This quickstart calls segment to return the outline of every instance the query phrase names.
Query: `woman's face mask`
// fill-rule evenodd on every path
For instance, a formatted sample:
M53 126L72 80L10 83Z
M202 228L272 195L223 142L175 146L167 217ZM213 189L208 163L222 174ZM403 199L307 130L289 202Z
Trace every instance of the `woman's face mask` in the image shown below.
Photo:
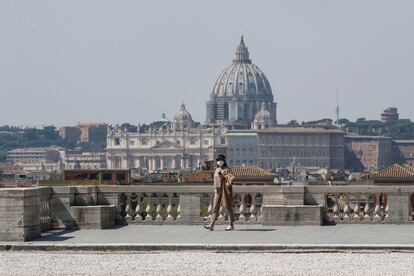
M220 160L218 162L217 160L217 165L221 167L224 163L224 161Z

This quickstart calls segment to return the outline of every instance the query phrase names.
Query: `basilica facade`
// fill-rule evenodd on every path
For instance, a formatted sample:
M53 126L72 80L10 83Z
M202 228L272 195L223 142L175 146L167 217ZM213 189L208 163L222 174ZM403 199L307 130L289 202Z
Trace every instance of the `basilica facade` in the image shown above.
M207 104L207 116L205 124L197 126L183 103L171 121L165 118L165 114L154 126L144 130L138 128L138 132L130 132L118 126L109 127L108 131L106 152L108 168L114 169L139 168L149 171L172 169L198 168L206 160L211 160L217 153L226 153L227 141L227 132L231 129L260 129L276 125L276 106L270 84L263 72L255 65L251 61L248 50L242 37L236 51L234 61L219 75Z
M223 128L213 128L209 126L196 126L190 114L183 103L171 122L163 115L161 120L157 121L157 127L151 127L144 131L130 132L118 126L108 128L107 145L107 167L113 169L138 168L149 171L164 170L164 169L175 170L197 168L202 165L203 161L212 159L214 155L214 148L224 142L223 138L225 132Z

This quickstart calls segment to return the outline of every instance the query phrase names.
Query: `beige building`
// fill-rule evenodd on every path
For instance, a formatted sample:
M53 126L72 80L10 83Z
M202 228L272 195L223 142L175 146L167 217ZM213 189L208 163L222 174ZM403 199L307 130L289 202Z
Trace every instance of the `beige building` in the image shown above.
M320 167L340 169L344 167L344 131L332 127L328 128L305 126L277 126L254 130L249 130L229 131L228 135L228 154L230 164L239 165L249 165L254 164L264 168L270 169L285 168L291 166Z
M63 162L65 170L75 169L79 169L83 170L88 169L106 169L106 152L65 152Z
M94 140L94 135L96 134L97 136L101 134L99 132L105 133L106 129L106 124L102 123L78 123L76 127L80 130L80 142L87 143L91 141L89 140Z
M394 157L392 143L392 138L383 136L345 136L346 153L347 157L346 156L347 161L346 168L353 169L359 171L377 171L385 168L389 166L393 163Z
M196 127L189 112L186 109L183 103L180 109L171 121L166 120L164 115L162 119L165 122L158 128L151 128L146 131L129 132L119 127L110 127L108 130L106 154L107 152L107 165L109 169L141 168L150 171L169 169L175 170L175 169L198 168L203 161L213 158L215 145L226 142L221 139L223 130L219 129L215 129L205 126Z
M414 140L394 140L393 143L393 148L396 156L395 157L395 161L401 163L405 163L411 166L412 167L414 167Z

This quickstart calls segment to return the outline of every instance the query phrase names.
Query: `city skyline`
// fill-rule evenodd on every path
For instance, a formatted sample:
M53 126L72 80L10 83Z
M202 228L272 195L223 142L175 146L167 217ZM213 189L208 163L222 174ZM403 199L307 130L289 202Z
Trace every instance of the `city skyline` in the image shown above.
M398 107L401 118L414 119L414 112L410 107L410 92L414 90L410 74L414 61L410 51L414 47L412 24L414 20L409 12L414 5L410 2L400 1L390 7L385 1L369 1L352 5L322 1L298 4L278 2L262 6L236 5L232 1L197 4L188 1L153 3L128 2L122 6L101 1L98 15L94 10L96 2L86 3L75 2L62 4L44 2L35 4L0 3L0 14L6 24L0 24L0 93L7 101L1 108L0 125L73 125L78 122L93 121L112 123L130 122L134 124L151 122L160 118L163 111L170 120L183 102L195 120L204 123L206 114L205 106L217 77L232 60L241 35L243 33L252 59L268 77L278 108L278 121L283 124L295 118L298 122L326 118L335 118L336 92L339 88L341 117L353 120L359 117L378 119L385 108L392 106Z

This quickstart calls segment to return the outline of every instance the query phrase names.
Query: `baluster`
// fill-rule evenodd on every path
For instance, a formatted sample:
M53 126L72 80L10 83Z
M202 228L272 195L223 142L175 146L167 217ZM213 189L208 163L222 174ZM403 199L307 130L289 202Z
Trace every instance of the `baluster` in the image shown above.
M131 207L130 209L131 196L132 195L128 194L126 196L126 204L125 211L126 215L125 216L125 220L128 222L132 221L132 218L130 214L130 211Z
M263 216L262 215L263 211L262 213L263 209L263 205L261 205L260 210L260 215L258 219L258 221L262 222L263 220Z
M125 222L125 209L123 208L125 200L124 193L121 193L116 195L116 219L117 223L122 224L126 223Z
M178 204L177 209L177 216L176 221L180 221L181 219L181 208L180 204Z
M345 196L345 203L343 211L344 213L343 221L344 223L348 223L350 222L349 211L349 193L346 193Z
M369 213L370 213L370 206L369 202L370 198L370 193L366 193L366 203L364 209L364 222L366 222L366 223L371 221L371 217Z
M256 206L255 195L257 194L253 194L251 198L252 198L251 203L250 210L250 214L249 221L252 222L256 222L257 220L256 212L256 208L255 204Z
M360 214L359 199L360 193L356 193L355 196L355 200L354 213L353 222L360 222L360 216L359 212Z
M50 197L50 190L47 194L46 201L45 200L46 212L46 222L48 225L48 229L52 228L51 227L50 209L50 205L49 201Z
M325 221L327 224L330 220L329 212L328 199L329 198L327 193L325 193L324 196L325 203L324 204L324 215Z
M374 222L376 223L380 223L382 219L381 218L380 213L381 215L380 204L380 193L376 192L378 193L375 193L376 202L374 212Z
M151 215L152 209L151 195L149 192L148 200L146 208L146 213L147 213L145 218L145 222L152 222L152 213Z
M168 194L168 199L167 216L166 221L169 222L173 222L174 219L172 215L173 210L172 203L172 194L170 194L172 193Z
M384 222L389 222L389 209L388 198L387 196L387 201L385 202L386 206L384 210L385 212Z
M157 212L156 219L157 222L161 222L163 221L162 212L162 203L161 205L162 194L160 193L157 194L158 201L156 211Z
M239 210L239 217L238 221L240 222L244 222L246 221L246 217L244 213L245 213L245 207L244 200L245 194L240 194L241 198Z
M333 210L334 215L333 217L335 222L338 222L339 220L339 205L338 207L339 194L337 193L336 192L334 198L335 198Z
M41 193L40 209L40 223L41 225L44 224L44 212L45 214L44 207L44 200L43 193Z
M135 215L134 220L137 222L142 222L141 209L141 204L140 200L141 198L141 194L139 193L137 193L137 204L135 210Z

